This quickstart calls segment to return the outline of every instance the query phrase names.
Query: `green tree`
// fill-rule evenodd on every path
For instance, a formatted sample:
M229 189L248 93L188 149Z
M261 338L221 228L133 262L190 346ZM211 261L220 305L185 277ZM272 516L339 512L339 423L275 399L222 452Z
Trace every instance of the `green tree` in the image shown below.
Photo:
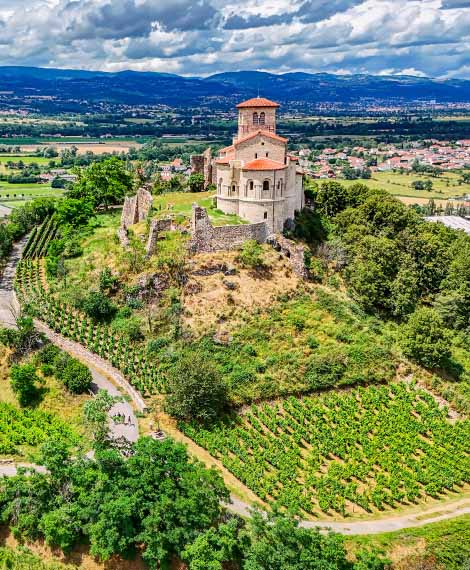
M189 176L188 181L188 185L190 192L202 192L204 189L205 179L203 174L199 173L194 173Z
M447 359L451 356L450 345L450 340L444 324L439 314L434 309L425 307L420 307L411 315L407 323L402 327L400 337L400 344L404 354L410 358L427 367L433 368L444 365Z
M330 181L322 183L316 194L315 203L320 213L322 213L328 216L334 216L347 207L347 191L345 187L339 183L334 181Z
M108 321L116 314L116 308L108 298L101 291L90 291L87 295L81 302L81 307L84 312L95 320L98 321Z
M173 417L184 420L212 421L222 412L227 405L227 388L220 373L203 352L188 352L183 353L176 363L167 373L166 389L168 394L165 403L166 409Z
M56 210L57 212L57 218L60 225L70 225L74 227L78 227L86 225L90 219L94 216L93 205L89 199L69 198L64 198L58 202Z
M40 380L36 373L35 367L31 364L26 364L22 365L13 365L10 372L11 386L17 397L19 402L22 407L30 405L36 401L39 393L38 385L40 384Z
M74 394L81 394L86 392L90 389L92 381L92 375L89 369L82 363L75 359L71 358L61 375L61 380L69 391Z
M125 169L125 163L116 157L112 157L99 162L95 162L86 168L77 172L78 179L66 194L71 198L81 198L90 201L95 208L104 207L106 210L110 205L122 203L126 194L133 189L133 180L132 175Z
M98 449L105 447L108 441L109 427L109 418L108 413L114 405L122 400L121 398L112 396L105 390L99 390L97 394L93 399L86 402L84 406L83 413L85 423L90 429L93 435L94 441L94 447Z

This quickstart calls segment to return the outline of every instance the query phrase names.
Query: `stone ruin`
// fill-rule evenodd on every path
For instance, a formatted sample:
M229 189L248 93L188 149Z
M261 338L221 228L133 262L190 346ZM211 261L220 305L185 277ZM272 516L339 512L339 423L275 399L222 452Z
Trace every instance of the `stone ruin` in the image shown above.
M130 226L146 219L151 209L153 199L151 193L145 187L141 187L134 196L125 197L121 218L121 228L127 228Z
M190 159L191 167L191 173L194 174L196 173L204 175L204 188L207 188L208 184L215 183L215 170L213 167L212 152L210 146L202 154L198 155L191 155Z
M207 252L212 252L235 249L241 246L248 240L254 240L260 243L268 243L283 255L288 258L295 274L304 279L308 278L308 270L305 264L305 248L279 234L270 234L266 222L229 226L213 226L205 209L193 203L191 227L192 235L188 248L192 254Z
M240 246L247 240L255 240L261 243L265 243L268 236L268 229L265 222L253 224L220 226L213 226L205 208L193 204L191 225L192 237L189 244L189 251L194 254L205 252L211 252L235 249Z

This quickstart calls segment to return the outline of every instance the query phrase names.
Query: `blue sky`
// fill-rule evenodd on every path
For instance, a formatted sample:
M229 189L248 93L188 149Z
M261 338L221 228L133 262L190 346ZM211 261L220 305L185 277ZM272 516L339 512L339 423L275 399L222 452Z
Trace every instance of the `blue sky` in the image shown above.
M0 65L27 65L112 71L127 69L168 72L186 75L207 75L218 72L254 69L279 73L294 71L318 72L428 75L435 77L457 77L470 79L470 0L180 0L0 0Z

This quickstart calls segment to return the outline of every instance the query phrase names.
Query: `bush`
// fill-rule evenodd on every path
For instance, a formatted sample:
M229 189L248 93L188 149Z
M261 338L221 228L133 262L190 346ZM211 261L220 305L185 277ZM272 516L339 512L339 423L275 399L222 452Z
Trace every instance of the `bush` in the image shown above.
M58 347L51 343L49 343L36 353L36 362L39 364L49 364L49 365L53 364L58 355L61 354L61 350Z
M315 353L309 360L306 372L306 377L312 389L320 389L337 385L340 381L347 368L347 357L337 347L334 352L323 352Z
M116 308L106 296L101 291L91 291L83 300L81 303L82 310L90 317L97 321L108 321L116 314Z
M92 381L92 376L90 370L83 364L76 359L70 358L66 366L61 375L61 380L69 391L74 394L81 394L87 392L90 388Z
M252 240L245 241L239 254L237 260L243 267L252 268L258 268L263 266L263 250L261 246L256 240Z
M40 381L39 377L37 376L35 367L31 364L27 364L23 365L13 365L10 372L11 386L17 397L20 405L22 407L30 405L36 400L39 392L37 385Z
M227 405L227 389L220 373L211 363L205 354L198 352L188 352L184 353L174 366L167 373L167 395L165 407L169 414L178 419L185 420L195 420L207 422L215 419Z
M400 342L401 347L405 355L419 363L427 367L431 368L443 366L451 356L449 336L441 317L434 309L422 307L417 309L410 317L407 323L402 328Z

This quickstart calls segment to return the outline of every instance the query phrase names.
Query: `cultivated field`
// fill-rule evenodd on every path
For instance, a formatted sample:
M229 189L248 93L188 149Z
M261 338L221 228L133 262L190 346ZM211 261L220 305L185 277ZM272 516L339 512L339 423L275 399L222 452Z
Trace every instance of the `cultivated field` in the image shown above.
M403 382L384 386L360 388L347 392L331 392L301 399L293 397L273 404L254 405L240 415L228 419L209 429L189 424L179 425L185 434L207 450L241 481L265 501L276 502L284 507L297 509L314 516L358 516L421 503L428 498L443 498L450 492L462 489L470 480L470 463L468 457L468 442L470 438L470 421L448 422L446 409L440 409L432 396Z
M461 173L457 172L447 172L438 177L423 176L415 174L401 174L393 172L374 172L372 178L367 180L338 180L345 185L349 185L359 182L364 184L371 188L380 188L389 192L394 195L400 196L421 198L427 201L431 198L438 199L447 199L453 197L459 197L470 193L470 184L465 184L458 182L461 178ZM416 190L411 186L412 182L420 180L431 180L433 184L433 191Z

